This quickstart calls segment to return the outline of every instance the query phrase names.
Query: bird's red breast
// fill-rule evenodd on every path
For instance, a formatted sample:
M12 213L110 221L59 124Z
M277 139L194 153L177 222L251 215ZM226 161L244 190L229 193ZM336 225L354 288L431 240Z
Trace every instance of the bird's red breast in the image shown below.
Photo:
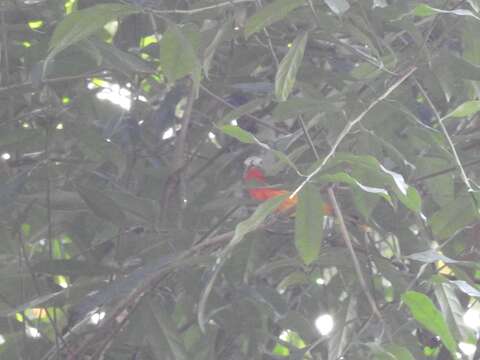
M262 169L256 166L249 166L245 172L243 178L248 188L247 190L250 197L251 198L257 201L263 202L277 196L285 195L291 193L287 190L260 185L267 185L268 183L265 175ZM290 198L290 196L282 202L276 210L276 212L283 213L288 211L297 205L298 201L298 197L296 195ZM333 207L328 203L324 203L323 208L324 215L333 215Z
M267 180L264 173L261 169L256 166L251 166L245 171L244 176L244 181L249 182L255 181L259 183L267 183Z
M289 193L287 190L269 187L256 187L263 184L267 186L267 180L263 170L256 166L251 166L245 171L244 176L244 180L247 185L252 185L248 189L249 196L253 199L262 202L278 196L284 195ZM293 198L288 198L280 204L276 211L279 212L285 212L293 207L297 204L298 200L297 196L291 197Z

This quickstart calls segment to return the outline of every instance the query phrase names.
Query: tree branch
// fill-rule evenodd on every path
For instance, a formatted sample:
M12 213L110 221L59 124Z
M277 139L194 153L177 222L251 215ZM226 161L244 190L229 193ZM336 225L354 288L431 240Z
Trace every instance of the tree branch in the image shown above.
M439 113L437 109L430 98L428 94L419 82L414 77L414 82L422 94L425 98L432 110L444 135L451 150L456 164L459 170L462 180L466 186L467 190L472 196L472 198L477 208L478 208L478 204L476 198L472 195L475 191L472 186L459 157L454 144L446 128L442 118Z
M361 286L365 294L374 314L381 320L382 316L379 310L373 297L370 292L362 271L360 263L357 257L347 228L344 219L342 212L339 206L334 192L331 186L328 190L329 199L334 209L335 214L339 222L341 234L346 245L349 251L352 258L354 267Z
M319 166L307 176L305 180L294 190L290 196L292 198L317 174L322 170L327 163L334 155L338 147L343 140L350 132L356 124L357 125L364 118L366 114L383 100L386 98L407 79L413 74L416 69L415 65L409 69L402 77L386 90L386 92L373 101L369 106L354 119L348 123L341 132L336 140L332 146L330 151Z
M185 10L180 9L166 10L160 10L145 8L145 10L149 11L155 14L181 14L190 15L205 11L212 10L227 6L232 6L236 4L251 2L255 2L255 0L231 0L212 5L193 9Z

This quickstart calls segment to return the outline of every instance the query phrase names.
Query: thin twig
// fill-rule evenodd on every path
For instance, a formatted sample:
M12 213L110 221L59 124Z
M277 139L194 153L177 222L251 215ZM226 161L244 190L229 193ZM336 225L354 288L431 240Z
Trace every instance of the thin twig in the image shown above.
M157 10L149 8L144 9L155 14L181 14L190 15L205 11L212 10L227 6L231 6L237 4L251 2L255 2L255 0L231 0L227 1L213 5L187 10L178 9L168 10Z
M186 107L185 111L182 118L181 128L178 136L175 142L175 150L173 164L173 171L178 171L183 167L185 160L185 152L186 140L189 129L191 118L192 111L195 100L195 86L193 85L193 81L191 81L190 88L190 94L188 95Z
M88 72L83 74L77 75L63 76L55 78L45 79L42 80L42 83L56 83L65 81L83 79L91 77L100 76L104 77L108 75L105 71L96 71L94 72ZM13 91L17 90L21 90L24 88L29 88L33 86L33 83L30 81L27 82L14 84L5 86L0 88L0 95L5 92Z
M51 199L51 184L49 170L49 164L48 157L49 159L50 148L49 143L51 134L50 123L47 123L46 128L46 132L44 148L45 155L46 159L44 168L45 170L46 189L45 194L46 199L47 223L47 235L48 253L48 257L51 261L53 258L53 235L52 222ZM52 324L56 329L57 326L57 310L55 306L53 309ZM57 349L61 348L60 347L58 336L55 336L55 344Z
M174 159L173 166L174 176L178 176L178 193L182 209L186 203L186 179L185 168L187 167L186 160L186 142L192 116L192 111L196 96L195 86L192 79L191 81L191 90L187 100L186 108L182 118L182 122L179 136L176 138L175 145ZM183 221L182 216L184 212L180 212L177 221L180 228Z
M227 212L220 220L213 225L211 229L208 230L206 234L201 237L201 238L194 242L193 246L194 246L201 243L206 239L212 237L212 236L230 217L232 215L238 210L240 206L236 204L233 208L228 211Z
M302 116L301 114L299 117L299 122L300 124L305 137L311 149L315 156L316 160L318 160L321 158L320 157L316 148L309 133Z
M359 123L363 119L367 113L387 97L407 79L411 76L416 69L416 67L411 67L403 76L390 87L379 97L369 104L369 106L354 119L348 123L346 125L337 138L332 147L330 151L317 168L311 172L299 186L294 190L290 196L292 198L317 174L322 170L327 163L334 155L338 147L345 137L349 134L353 127Z
M193 81L191 81L190 88L190 94L188 95L186 108L184 113L182 117L182 127L178 136L175 141L175 151L173 163L173 171L177 171L181 169L185 162L185 157L186 143L188 131L190 126L190 122L192 118L192 114L193 104L195 101L195 86L193 85Z
M226 153L228 148L229 148L229 143L227 143L214 155L206 160L206 163L199 168L192 174L190 176L187 180L192 181L211 166L213 165L216 160Z
M175 146L171 172L164 188L161 199L162 203L162 208L160 213L160 217L164 222L167 219L165 215L173 193L177 189L179 189L179 197L181 202L181 206L185 206L185 193L186 189L185 176L185 165L186 143L187 136L191 120L192 111L195 100L195 87L192 80L190 80L190 92L187 98L186 108L182 117L181 128L178 135L175 140ZM179 226L182 220L180 216L177 218Z
M330 186L328 189L328 193L330 201L334 209L335 214L340 226L340 231L344 241L349 251L352 258L354 267L361 286L365 294L374 314L381 320L382 316L377 306L375 301L368 288L368 286L362 272L361 266L354 249L348 230L346 226L342 212L339 206L333 189Z
M267 28L264 28L263 31L266 37L268 45L268 47L271 53L275 64L275 68L278 69L280 61L279 61L278 57L275 52L271 38ZM262 4L261 0L256 0L257 7L262 8L263 4Z
M422 182L422 181L452 172L458 169L457 165L445 169L422 176L415 178L410 181L410 183L414 184ZM480 163L480 159L477 159L472 161L464 163L463 166L464 170L466 168Z
M463 181L468 191L472 196L475 205L478 205L476 199L473 195L475 191L472 186L459 157L454 144L446 128L442 118L439 113L428 94L419 82L414 77L414 82L428 103L432 110L445 137L450 148L456 164L460 173L462 181Z
M178 255L167 260L154 271L148 274L144 280L139 283L137 287L133 288L128 295L119 300L119 302L112 310L111 314L101 327L107 327L118 319L119 315L126 311L128 315L132 313L137 305L143 297L147 293L156 286L159 281L161 281L166 272L190 261L188 259L197 255L198 252L213 245L226 242L233 237L235 231L230 231L213 237L208 238L187 250L180 253ZM92 347L92 342L99 340L94 337L90 337L84 341L79 340L80 345L77 351L74 355L80 354L87 349ZM52 359L56 355L57 351L54 346L45 354L42 360ZM63 343L64 349L67 345Z
M24 262L30 274L32 281L33 287L38 296L42 295L40 288L38 284L38 279L34 271L26 252L27 251L21 230L18 233L18 237L20 244L20 250L23 257ZM60 333L54 320L50 314L48 310L45 311L46 316L52 327L54 332L56 341L55 342L55 348L59 352L59 347L58 340L64 343L63 337Z

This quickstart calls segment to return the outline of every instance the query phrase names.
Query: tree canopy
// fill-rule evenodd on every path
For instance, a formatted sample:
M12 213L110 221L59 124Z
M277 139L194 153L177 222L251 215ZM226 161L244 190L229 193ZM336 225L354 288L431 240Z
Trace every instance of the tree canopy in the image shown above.
M167 360L280 359L374 359L378 360L479 359L480 298L480 165L480 0L161 0L3 0L0 9L0 359L163 359ZM244 179L246 158L261 157L262 189L280 196L252 196L251 186Z

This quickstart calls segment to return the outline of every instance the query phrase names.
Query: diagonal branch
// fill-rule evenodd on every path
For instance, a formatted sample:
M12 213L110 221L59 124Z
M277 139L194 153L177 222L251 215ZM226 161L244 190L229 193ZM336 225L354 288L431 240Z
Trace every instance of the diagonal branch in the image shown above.
M345 223L343 215L336 199L335 193L331 187L328 189L328 193L330 201L333 206L335 214L339 222L341 234L346 245L349 251L352 258L354 267L361 286L365 294L374 314L380 319L382 319L382 316L372 295L368 289L368 286L362 272L361 266L357 256L356 255L348 230Z
M229 0L213 5L202 7L191 9L182 9L162 10L150 9L146 8L144 9L153 13L158 14L181 14L190 15L206 11L218 9L222 7L228 6L232 6L236 4L243 3L253 2L256 0Z
M327 163L334 155L338 147L343 140L350 132L356 124L357 125L364 118L366 114L387 97L407 79L413 74L416 69L415 65L409 69L402 77L386 90L386 92L373 101L367 108L354 119L347 123L332 146L331 150L326 156L318 167L310 173L300 185L294 190L290 196L292 198L317 174L322 170Z
M459 170L462 179L467 189L467 191L473 195L475 191L472 186L459 157L454 144L444 124L443 119L427 93L420 83L415 78L414 80L416 85L422 94L425 98L432 110L445 137L450 148L455 161L456 165ZM476 205L478 205L475 197L472 197Z
M452 172L458 169L457 165L450 167L422 176L412 179L411 182L413 184L419 183L423 181ZM466 162L462 165L464 169L480 163L480 159L476 159L469 162Z

